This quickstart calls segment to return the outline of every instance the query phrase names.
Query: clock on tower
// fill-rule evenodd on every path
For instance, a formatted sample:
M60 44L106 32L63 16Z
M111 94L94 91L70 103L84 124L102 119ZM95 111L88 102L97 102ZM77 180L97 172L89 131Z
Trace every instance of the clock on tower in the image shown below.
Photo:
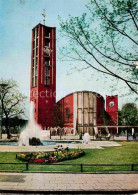
M110 107L114 107L115 104L114 101L110 101L109 104Z
M109 125L118 125L118 95L114 95L116 96L106 96L106 111L109 115L110 116ZM114 130L116 129L117 131L117 128L114 128Z

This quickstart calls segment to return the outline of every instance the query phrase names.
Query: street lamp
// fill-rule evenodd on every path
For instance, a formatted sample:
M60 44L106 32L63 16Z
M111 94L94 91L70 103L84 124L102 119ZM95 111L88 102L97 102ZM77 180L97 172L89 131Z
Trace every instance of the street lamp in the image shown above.
M2 102L1 100L1 105L0 116L1 114L0 121L0 139L2 139L2 125L3 115L3 111ZM3 94L3 89L8 85L4 83L0 83L0 89L1 99Z

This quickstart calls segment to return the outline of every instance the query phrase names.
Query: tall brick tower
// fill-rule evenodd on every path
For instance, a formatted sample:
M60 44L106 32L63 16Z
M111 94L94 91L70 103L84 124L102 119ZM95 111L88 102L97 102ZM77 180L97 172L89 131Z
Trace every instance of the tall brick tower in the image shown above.
M31 59L31 83L30 96L30 100L34 102L35 106L35 118L36 122L42 126L42 128L44 128L52 126L51 117L51 112L56 101L56 28L54 27L50 27L40 24L39 24L32 29L32 38Z
M109 114L110 118L109 125L118 125L118 95L114 95L116 96L106 96L106 112ZM113 128L111 129L110 127L110 130L114 131L114 134L117 130L117 128Z

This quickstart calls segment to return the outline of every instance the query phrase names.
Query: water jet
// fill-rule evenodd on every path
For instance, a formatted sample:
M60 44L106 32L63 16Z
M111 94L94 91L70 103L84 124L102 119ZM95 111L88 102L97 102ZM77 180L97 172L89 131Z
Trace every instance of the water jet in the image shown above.
M43 137L43 131L40 125L37 124L34 117L34 103L32 100L30 103L30 118L28 124L25 129L21 132L19 139L19 146L20 146L24 145L22 146L37 145L41 145L41 141L40 141ZM50 136L49 130L47 133L45 130L45 138L46 136L48 140Z

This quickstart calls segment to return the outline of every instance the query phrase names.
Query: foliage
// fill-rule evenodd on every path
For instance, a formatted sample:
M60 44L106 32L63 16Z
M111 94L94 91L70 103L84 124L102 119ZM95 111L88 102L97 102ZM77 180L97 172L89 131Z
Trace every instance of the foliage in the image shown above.
M13 118L10 118L9 121L9 126L12 127L20 126L23 127L28 123L28 120L24 119L17 118L19 117L17 116ZM3 126L6 126L6 121L4 117L3 120Z
M109 114L106 112L104 112L104 125L109 125L110 118L111 118Z
M55 104L53 109L51 113L52 123L53 126L55 127L59 126L59 127L63 128L65 123L69 123L73 116L73 113L70 113L70 110L69 113L67 113L68 107L67 103L64 102L64 103L57 102L59 103Z
M138 110L136 104L132 103L127 103L123 105L121 111L119 113L119 125L137 125L138 123Z
M129 88L133 92L137 94L137 87L138 83L137 81L138 69L136 69L137 57L137 46L138 44L136 39L138 30L137 21L137 0L118 0L114 1L110 0L91 0L87 6L87 13L82 14L82 16L78 17L70 17L64 22L59 16L61 31L61 35L65 37L68 42L68 46L63 47L61 51L64 59L70 59L83 62L83 66L80 70L91 68L97 71L102 73L106 76L109 76L110 78L114 78L118 81L123 81Z
M39 138L33 137L31 138L29 138L29 145L36 146L43 145Z
M18 91L17 87L18 87L17 83L13 79L5 80L1 79L0 82L1 84L5 84L3 85L1 85L0 92L1 90L0 97L0 108L2 111L2 118L5 118L5 122L7 131L7 138L10 138L9 125L9 121L11 118L15 118L18 117L18 119L22 117L23 116L25 111L24 106L24 101L26 98L23 94Z
M49 152L43 152L33 153L29 153L25 154L25 153L17 155L17 157L18 159L32 163L53 163L61 161L75 159L80 157L84 155L85 154L84 151L81 150L77 151L71 151L59 150L61 151Z
M64 122L65 124L64 118L62 113L62 109L63 109L61 104L59 103L57 104L55 104L51 114L52 121L52 125L56 127L59 126L60 127L64 127Z

